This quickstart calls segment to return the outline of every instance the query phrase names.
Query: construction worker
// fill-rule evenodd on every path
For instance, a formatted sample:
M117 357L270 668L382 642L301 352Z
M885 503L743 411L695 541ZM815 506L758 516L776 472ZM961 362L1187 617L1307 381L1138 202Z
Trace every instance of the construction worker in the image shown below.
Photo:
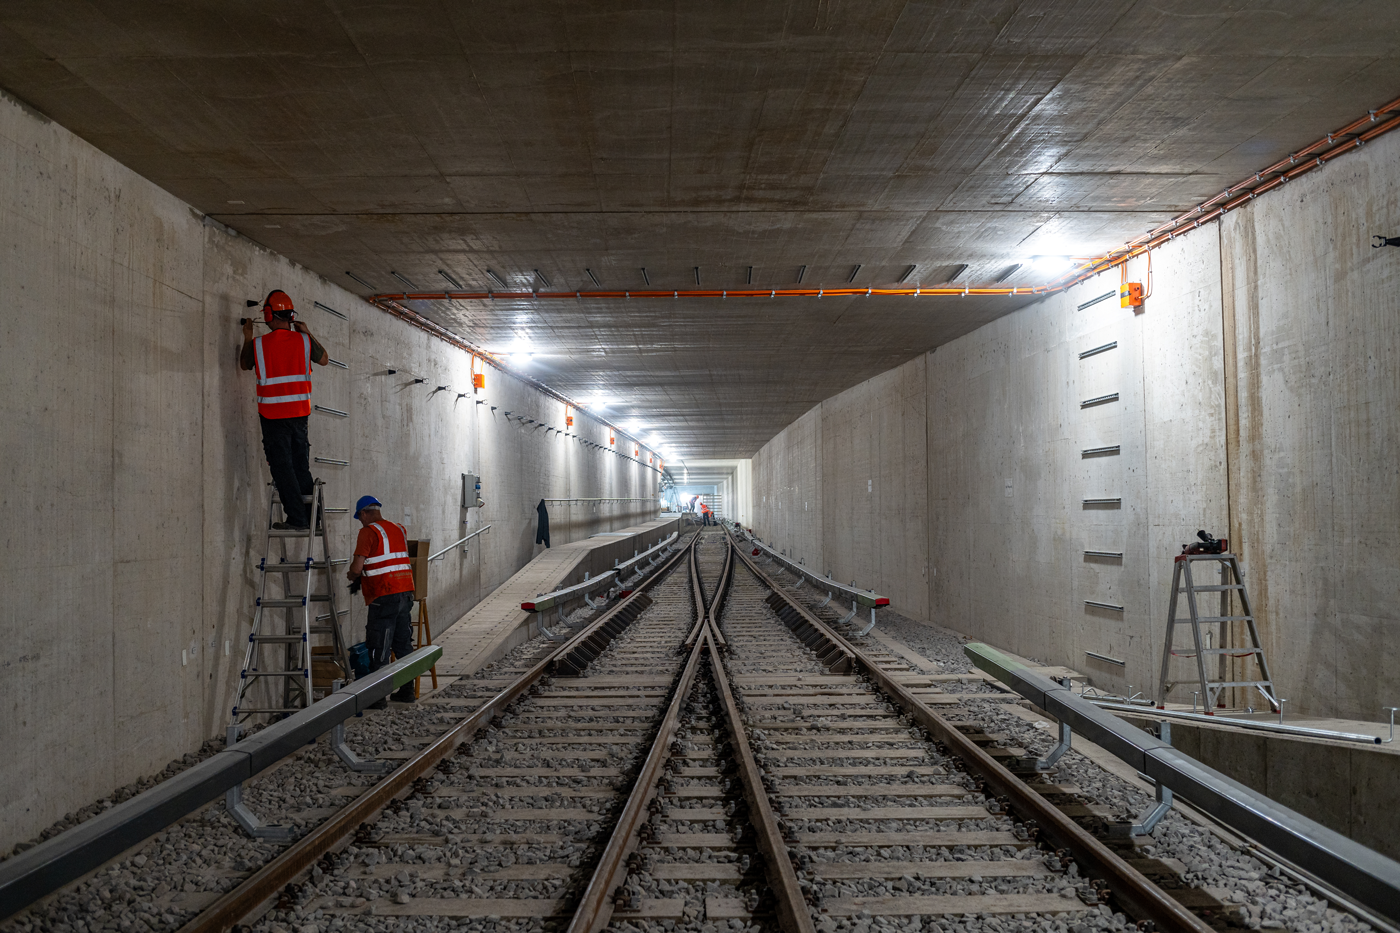
M708 505L702 502L700 506L703 516L703 522L704 526L709 526L713 523L711 510Z
M274 523L274 528L306 529L311 524L304 498L313 492L313 479L309 467L308 419L311 409L311 386L310 363L325 366L329 358L327 352L314 338L305 324L296 321L292 300L284 291L274 290L268 294L263 307L264 321L271 327L268 333L254 337L254 321L250 318L244 319L240 367L256 373L258 409L265 455L285 513L286 521Z
M368 607L365 641L370 653L370 671L376 670L389 662L391 652L400 660L413 651L411 613L415 587L409 558L405 528L382 517L380 501L368 494L357 501L354 516L361 524L352 562L347 573L352 594L359 588ZM415 699L414 683L408 682L390 697L397 702L413 703ZM375 708L384 708L388 703L381 701Z

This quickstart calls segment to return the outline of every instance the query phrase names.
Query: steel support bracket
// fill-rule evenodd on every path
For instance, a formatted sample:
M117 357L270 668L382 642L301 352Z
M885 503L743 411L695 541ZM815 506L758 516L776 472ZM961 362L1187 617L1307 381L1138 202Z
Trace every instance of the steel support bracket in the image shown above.
M821 603L817 607L818 609L823 608L827 605L832 601L834 597L834 593L828 592L827 598Z
M856 635L859 637L863 637L869 634L875 626L876 622L876 609L872 606L870 610L870 623Z
M858 605L853 599L851 612L838 621L837 625L844 625L854 619L858 612Z
M1059 742L1044 758L1038 759L1035 763L1035 772L1042 773L1052 770L1061 757L1071 748L1072 732L1070 725L1062 720L1059 725Z
M251 838L275 842L291 841L296 831L293 827L265 825L246 805L242 800L242 783L228 789L225 793L225 804L228 811Z
M387 762L362 759L346 743L344 722L335 725L330 732L329 744L331 748L347 767L356 772L364 773L385 774L393 770L393 765Z

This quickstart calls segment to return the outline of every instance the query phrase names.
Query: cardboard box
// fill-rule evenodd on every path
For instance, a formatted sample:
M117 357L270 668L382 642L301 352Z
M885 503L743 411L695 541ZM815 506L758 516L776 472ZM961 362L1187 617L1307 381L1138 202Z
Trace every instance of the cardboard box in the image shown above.
M429 539L409 539L407 542L414 583L414 601L426 599L427 594L428 568L427 559L431 552Z

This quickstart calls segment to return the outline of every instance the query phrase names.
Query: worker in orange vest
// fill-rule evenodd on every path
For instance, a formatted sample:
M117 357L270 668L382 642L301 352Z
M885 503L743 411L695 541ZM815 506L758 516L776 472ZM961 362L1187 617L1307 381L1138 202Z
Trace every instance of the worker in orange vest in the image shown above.
M366 642L370 655L370 670L376 670L389 662L391 649L395 657L402 659L413 651L411 612L415 588L404 527L382 517L380 500L368 495L357 500L354 517L362 523L348 574L351 593L360 590L367 605ZM414 685L411 680L393 694L391 700L414 703ZM374 707L383 709L388 702L380 701Z
M241 369L256 373L258 409L265 455L285 513L286 521L274 523L273 528L306 529L311 523L303 497L313 493L313 478L310 472L307 424L311 408L311 362L324 366L329 360L327 352L314 338L305 324L296 321L292 299L282 290L272 290L265 299L263 313L270 332L254 338L254 321L250 318L243 320L243 344L240 355Z
M708 505L702 502L700 505L703 515L703 523L706 527L712 524L712 512Z

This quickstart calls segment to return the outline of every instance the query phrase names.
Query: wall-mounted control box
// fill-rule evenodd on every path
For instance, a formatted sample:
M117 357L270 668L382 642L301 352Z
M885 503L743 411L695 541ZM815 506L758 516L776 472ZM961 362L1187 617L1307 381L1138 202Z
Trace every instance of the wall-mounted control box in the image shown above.
M461 508L467 509L484 507L485 503L481 496L482 487L479 476L463 472L462 476L461 503Z

